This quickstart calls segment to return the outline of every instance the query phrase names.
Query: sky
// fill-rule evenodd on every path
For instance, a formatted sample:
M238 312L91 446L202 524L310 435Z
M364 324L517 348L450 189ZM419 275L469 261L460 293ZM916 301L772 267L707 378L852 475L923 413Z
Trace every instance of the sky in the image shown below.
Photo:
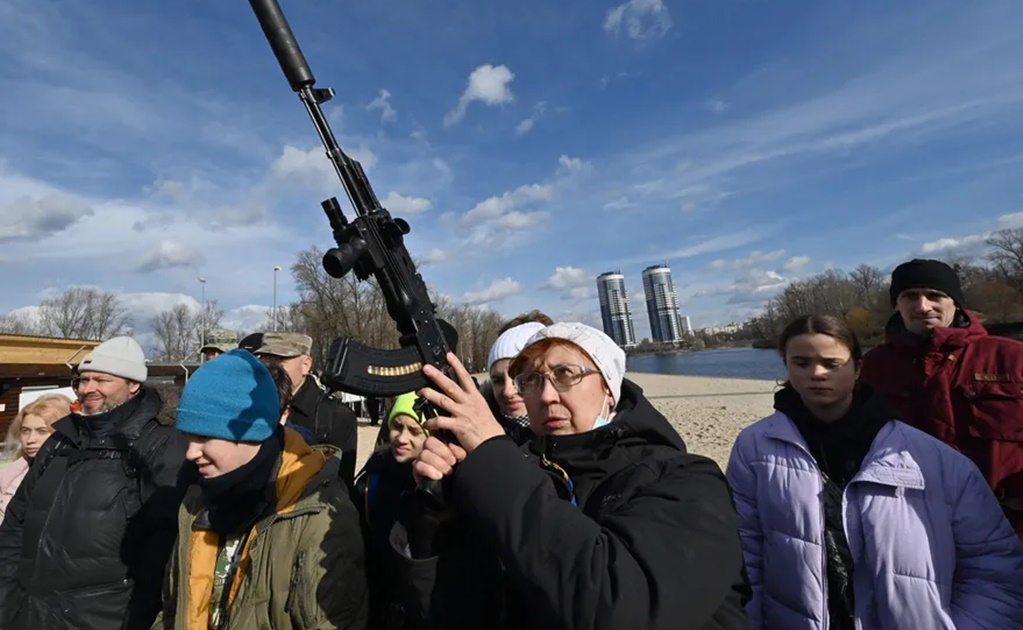
M625 274L638 338L649 336L640 275L645 266L669 264L683 310L697 328L746 319L789 282L829 269L868 263L887 269L914 255L982 254L984 237L995 229L1023 227L1023 3L1008 0L838 3L659 0L398 1L280 0L320 86L338 91L324 108L342 147L363 164L382 204L413 227L405 241L432 290L455 302L489 306L509 316L537 307L558 319L599 323L595 277L618 268ZM45 296L73 286L94 286L119 293L145 336L151 316L179 302L197 306L203 276L206 296L226 311L225 325L248 331L262 323L271 304L276 264L280 304L298 299L289 269L303 249L333 245L319 202L342 192L302 105L289 88L247 2L116 0L71 3L48 0L0 0L0 312L27 312Z

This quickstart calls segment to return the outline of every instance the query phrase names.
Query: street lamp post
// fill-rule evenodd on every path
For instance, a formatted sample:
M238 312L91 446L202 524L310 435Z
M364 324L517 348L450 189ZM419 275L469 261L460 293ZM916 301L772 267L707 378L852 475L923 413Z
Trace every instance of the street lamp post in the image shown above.
M282 270L282 266L274 266L273 271L274 271L273 280L273 302L272 315L273 319L272 324L272 330L276 333L278 324L277 319L277 272Z
M206 322L205 301L205 286L206 280L200 276L198 280L201 286L200 322L200 349L205 346L205 332L206 334L205 326ZM200 362L203 362L202 353L200 353Z

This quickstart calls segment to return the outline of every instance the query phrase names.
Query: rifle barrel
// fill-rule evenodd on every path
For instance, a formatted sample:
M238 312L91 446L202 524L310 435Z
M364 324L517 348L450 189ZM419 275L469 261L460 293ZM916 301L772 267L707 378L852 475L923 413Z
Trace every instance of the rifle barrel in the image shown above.
M304 88L312 86L315 82L315 78L305 58L279 5L277 0L250 0L250 4L273 51L293 91L298 92Z

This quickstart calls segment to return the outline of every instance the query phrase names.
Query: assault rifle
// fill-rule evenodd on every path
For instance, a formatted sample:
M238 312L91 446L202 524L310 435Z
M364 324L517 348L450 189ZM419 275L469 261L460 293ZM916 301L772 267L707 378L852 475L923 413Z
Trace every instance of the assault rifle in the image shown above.
M453 378L453 372L446 360L446 354L457 345L457 332L446 322L438 318L424 282L404 244L403 238L411 229L405 220L393 217L380 204L360 164L342 151L320 106L335 96L333 88L316 88L314 76L276 0L248 0L292 90L297 93L311 119L352 206L354 219L347 221L335 196L320 203L328 218L336 245L323 256L323 267L331 277L340 278L353 271L361 282L374 277L382 292L389 316L397 323L399 348L387 350L372 348L348 337L335 338L329 350L322 382L330 388L365 396L384 397L397 395L430 386L421 369L426 364L434 365ZM427 403L418 408L423 414L436 415Z

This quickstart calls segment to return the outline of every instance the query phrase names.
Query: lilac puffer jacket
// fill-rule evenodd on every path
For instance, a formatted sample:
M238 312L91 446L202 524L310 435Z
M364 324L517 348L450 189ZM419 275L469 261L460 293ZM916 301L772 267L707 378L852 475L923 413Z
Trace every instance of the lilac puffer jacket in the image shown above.
M1006 630L1023 628L1023 548L975 464L943 443L903 423L894 420L882 427L856 476L846 486L843 502L845 528L854 564L854 596L857 628L887 630ZM739 514L744 555L754 594L747 607L753 629L820 630L828 627L821 474L798 429L787 416L778 412L745 429L737 439L726 471Z

